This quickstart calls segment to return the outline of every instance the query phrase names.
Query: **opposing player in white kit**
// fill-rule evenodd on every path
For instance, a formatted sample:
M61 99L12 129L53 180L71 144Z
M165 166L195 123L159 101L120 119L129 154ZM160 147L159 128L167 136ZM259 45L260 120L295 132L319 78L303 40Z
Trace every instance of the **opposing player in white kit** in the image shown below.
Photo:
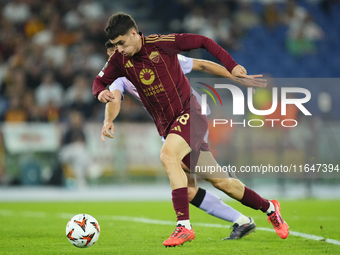
M233 223L233 230L229 237L222 239L225 240L229 240L238 239L255 231L256 226L252 218L248 218L228 205L222 202L220 198L206 190L197 187L196 183L196 179L189 175L190 170L183 164L182 165L183 169L185 170L188 178L188 194L190 203L211 215ZM124 98L124 95L128 95L131 100L141 107L147 112L141 101L138 93L134 85L125 77L122 77L115 80L108 88L113 94L114 98L111 102L107 103L105 113L105 119L101 138L104 143L105 139L104 135L113 139L113 122L120 112L121 102ZM189 73L193 70L198 70L217 75L231 78L232 76L224 67L212 62L203 60L188 58L179 54L178 56L181 68L184 74ZM201 97L193 88L193 93L196 97L198 102L201 102ZM110 51L109 44L105 44L108 49L108 53L110 56ZM207 108L207 115L211 114L209 106ZM208 133L207 133L204 140L207 141Z

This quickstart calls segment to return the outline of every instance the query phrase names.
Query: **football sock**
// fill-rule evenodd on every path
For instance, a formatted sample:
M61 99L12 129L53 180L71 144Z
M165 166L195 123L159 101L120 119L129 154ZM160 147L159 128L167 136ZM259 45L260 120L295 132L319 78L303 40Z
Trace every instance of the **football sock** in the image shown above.
M203 210L207 213L211 215L230 222L234 222L242 216L242 214L223 202L222 202L220 198L213 194L203 189L199 188L198 191L195 196L190 203L195 206ZM249 222L248 218L244 216L248 221Z
M242 215L234 222L232 223L236 223L240 226L244 224L250 223L251 221L249 218L243 215Z
M189 220L179 220L181 221L177 221L177 227L179 225L183 226L189 230L193 229L192 228Z
M173 206L175 210L178 224L180 224L186 227L186 228L191 229L190 223L189 220L189 201L187 187L183 187L183 188L176 189L172 191L172 198ZM183 221L180 223L179 222Z
M268 201L270 205L267 211L266 212L266 213L268 216L275 212L275 208L274 204L270 201Z
M262 212L266 212L268 209L270 205L269 201L263 198L257 194L257 193L250 189L246 187L245 188L245 189L243 197L240 201L243 205L250 207L256 210L260 209Z

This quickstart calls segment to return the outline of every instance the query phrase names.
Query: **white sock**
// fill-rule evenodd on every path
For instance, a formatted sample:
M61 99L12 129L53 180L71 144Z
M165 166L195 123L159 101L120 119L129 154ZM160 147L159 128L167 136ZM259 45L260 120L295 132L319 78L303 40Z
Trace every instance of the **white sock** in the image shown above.
M242 215L234 222L232 223L236 223L240 226L244 224L250 223L251 221L249 218L243 215Z
M270 201L267 201L271 204L270 205L267 211L266 212L267 215L269 215L273 213L274 211L275 213L275 208L274 204Z
M199 208L211 215L227 221L235 223L237 219L239 219L242 214L223 202L219 197L214 194L209 192L210 191L205 191L205 195L200 205L199 204ZM192 203L193 205L198 206ZM200 188L199 193L201 189Z
M178 221L177 222L177 226L179 224L184 227L188 229L189 230L193 229L191 227L190 221L188 220L180 220Z

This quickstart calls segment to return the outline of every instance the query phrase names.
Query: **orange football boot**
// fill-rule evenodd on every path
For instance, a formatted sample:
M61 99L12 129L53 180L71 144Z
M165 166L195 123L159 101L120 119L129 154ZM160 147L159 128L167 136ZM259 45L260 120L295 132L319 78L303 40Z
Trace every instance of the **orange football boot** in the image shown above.
M289 234L289 227L287 223L285 222L281 216L280 211L280 203L276 200L269 200L274 204L275 208L275 212L268 216L268 220L273 226L277 234L283 239L287 238Z
M163 242L163 245L167 247L172 247L181 245L186 242L189 241L191 241L195 239L195 234L193 230L194 229L189 230L181 225L179 224L178 223L175 230L168 239Z

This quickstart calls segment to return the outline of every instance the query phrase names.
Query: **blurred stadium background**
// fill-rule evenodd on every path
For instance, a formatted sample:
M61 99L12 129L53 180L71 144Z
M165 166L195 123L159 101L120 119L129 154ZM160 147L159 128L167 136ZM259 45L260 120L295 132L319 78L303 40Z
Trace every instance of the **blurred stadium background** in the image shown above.
M272 0L254 1L195 0L127 0L123 1L107 0L96 1L88 0L15 0L11 1L1 0L0 6L0 195L2 200L40 198L51 192L49 198L66 199L69 190L88 190L101 192L101 198L126 199L130 196L138 199L138 194L129 191L132 184L140 192L144 190L149 197L157 198L170 197L167 177L159 161L161 143L154 125L143 112L126 97L123 102L121 112L115 123L115 139L101 143L100 136L105 106L95 100L91 92L92 81L107 60L103 28L111 14L121 11L132 14L143 34L185 32L201 34L213 39L226 49L238 63L246 67L249 74L262 74L276 78L339 78L340 63L340 18L340 1L323 0L295 1L276 1ZM234 165L256 165L264 158L273 165L284 162L305 163L326 163L339 164L340 141L339 86L313 86L310 93L322 103L310 105L314 117L307 119L301 116L301 126L293 131L276 128L263 132L237 128L222 138L211 137L212 147L218 148L220 141L227 142L231 149L215 151L221 162ZM320 173L312 177L308 174L296 178L243 178L246 185L252 187L262 195L295 198L307 197L340 198L340 178L328 178ZM210 54L202 50L195 50L184 55L216 61ZM209 77L199 73L190 73L188 78ZM267 143L258 143L265 139Z

